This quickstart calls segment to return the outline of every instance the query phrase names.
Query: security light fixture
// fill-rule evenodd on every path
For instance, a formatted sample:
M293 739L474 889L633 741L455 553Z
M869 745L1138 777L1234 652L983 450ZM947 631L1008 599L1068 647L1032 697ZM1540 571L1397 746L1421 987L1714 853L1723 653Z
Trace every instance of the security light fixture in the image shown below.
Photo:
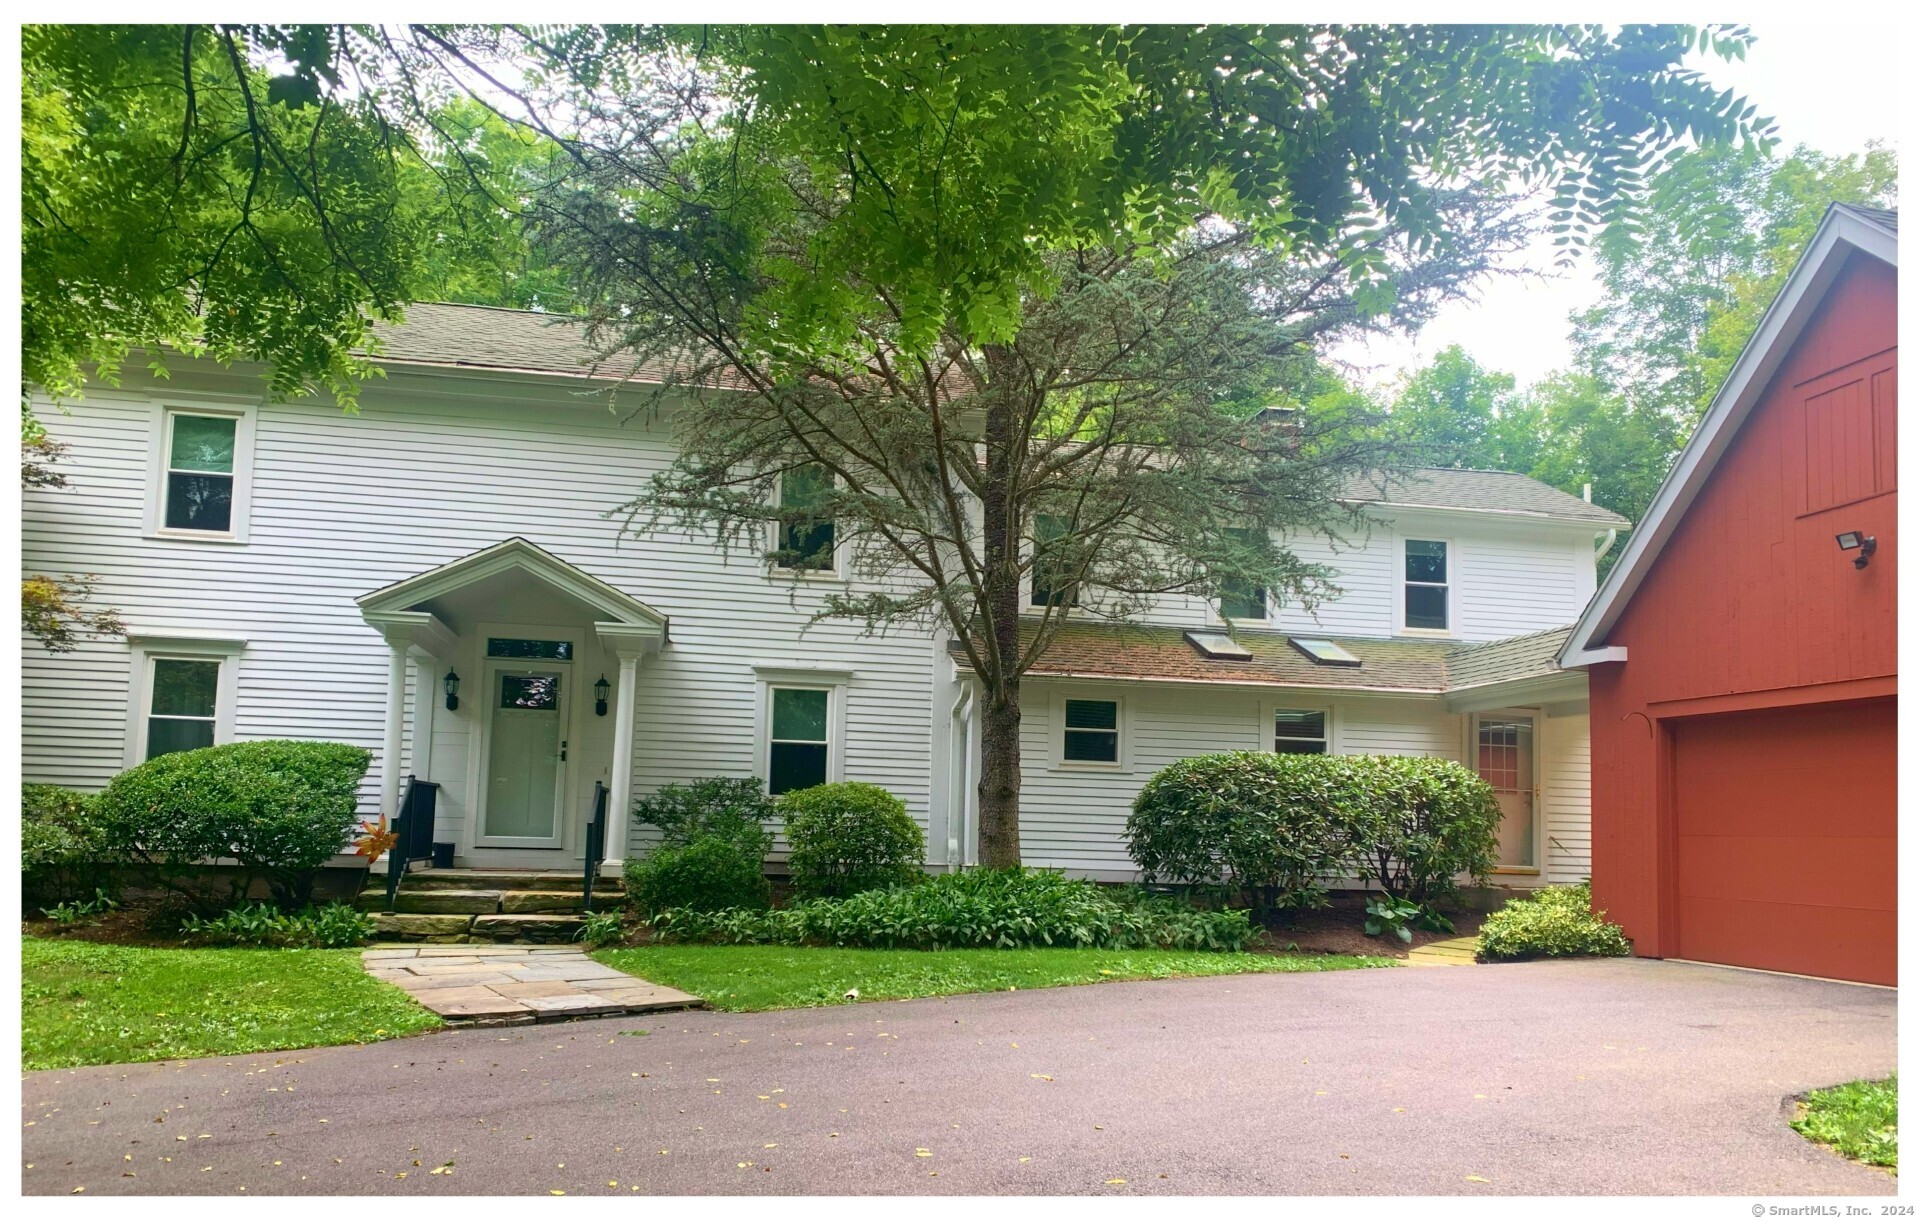
M451 712L459 707L457 694L460 681L459 676L450 669L443 679L443 688L445 695L445 708Z
M1870 558L1877 550L1877 538L1858 531L1846 531L1836 535L1836 543L1843 551L1858 551L1852 563L1857 570L1867 568Z
M604 673L594 685L595 703L595 712L597 716L606 716L608 709L608 699L610 687Z

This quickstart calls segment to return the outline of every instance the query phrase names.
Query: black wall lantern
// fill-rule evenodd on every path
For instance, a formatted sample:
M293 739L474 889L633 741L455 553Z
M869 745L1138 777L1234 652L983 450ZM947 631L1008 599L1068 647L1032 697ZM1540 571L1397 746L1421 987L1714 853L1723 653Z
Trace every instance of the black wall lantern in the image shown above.
M457 674L450 669L443 679L443 688L445 695L445 708L450 711L458 709L458 691L460 680Z
M595 704L595 712L597 716L606 716L608 709L608 700L610 685L604 675L594 684Z

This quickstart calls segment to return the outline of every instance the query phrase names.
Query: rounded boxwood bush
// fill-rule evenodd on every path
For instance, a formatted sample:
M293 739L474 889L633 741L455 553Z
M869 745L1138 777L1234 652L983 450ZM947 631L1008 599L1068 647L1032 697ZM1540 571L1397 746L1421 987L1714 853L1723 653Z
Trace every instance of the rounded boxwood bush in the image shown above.
M1179 760L1150 779L1137 797L1127 827L1128 850L1149 881L1245 891L1257 908L1309 906L1323 901L1328 880L1355 873L1375 879L1390 895L1425 905L1447 897L1457 888L1457 875L1482 880L1495 862L1500 811L1490 785L1464 766L1443 759L1363 755L1282 755L1263 752L1233 752Z
M1543 888L1526 897L1515 898L1486 918L1479 933L1478 958L1491 961L1555 957L1600 956L1624 956L1632 953L1630 941L1619 926L1605 919L1605 913L1593 910L1589 884Z
M1191 757L1174 763L1150 778L1137 796L1125 830L1129 853L1148 881L1244 892L1257 909L1310 906L1324 899L1324 882L1353 857L1352 796L1365 790L1354 756L1298 756L1249 751Z
M879 785L842 781L790 792L779 798L778 809L783 816L790 849L788 864L794 892L802 898L847 896L870 890L911 884L924 879L925 838L920 828L910 817L903 802Z
M357 825L357 789L372 759L367 749L342 743L263 739L160 755L117 776L96 799L98 820L108 851L142 868L149 877L192 895L177 883L186 868L222 857L235 858L243 868L241 890L254 877L264 877L281 905L298 908L309 902L317 869L346 846Z
M687 844L660 844L647 858L628 861L622 869L630 904L649 918L667 909L684 909L704 913L738 908L758 910L769 906L772 887L763 870L763 851L735 836L714 834L700 837Z

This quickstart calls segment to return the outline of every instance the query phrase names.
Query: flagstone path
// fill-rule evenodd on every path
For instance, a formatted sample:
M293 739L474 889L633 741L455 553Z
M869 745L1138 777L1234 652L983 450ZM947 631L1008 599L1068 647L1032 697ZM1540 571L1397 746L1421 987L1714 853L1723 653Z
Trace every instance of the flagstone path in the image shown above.
M638 978L592 960L577 946L481 946L458 945L377 947L363 951L363 964L370 975L399 987L452 1025L504 1026L567 1019L704 1007L703 999Z

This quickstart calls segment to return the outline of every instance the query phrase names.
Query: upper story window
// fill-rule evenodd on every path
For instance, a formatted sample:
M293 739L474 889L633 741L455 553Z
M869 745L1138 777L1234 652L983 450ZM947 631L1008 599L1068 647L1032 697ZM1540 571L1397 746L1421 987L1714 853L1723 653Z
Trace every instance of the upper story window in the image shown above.
M1221 616L1229 620L1266 620L1268 615L1266 593L1263 587L1237 581L1224 583L1221 596ZM1258 540L1258 530L1253 528L1231 528L1224 533L1252 547Z
M148 508L147 534L179 538L196 538L219 542L246 541L253 417L248 409L169 407L157 408L152 498Z
M1034 558L1030 573L1031 607L1072 607L1077 605L1077 589L1062 557L1050 547L1068 535L1070 524L1066 518L1056 515L1041 514L1035 516L1033 532Z
M777 539L778 567L791 571L808 572L832 572L835 568L836 527L831 517L796 516L780 522ZM823 467L809 464L782 472L779 482L779 505L782 510L803 511L824 507L832 492L832 474Z
M1450 546L1444 541L1408 539L1404 541L1403 578L1403 628L1414 631L1451 632L1450 611Z

